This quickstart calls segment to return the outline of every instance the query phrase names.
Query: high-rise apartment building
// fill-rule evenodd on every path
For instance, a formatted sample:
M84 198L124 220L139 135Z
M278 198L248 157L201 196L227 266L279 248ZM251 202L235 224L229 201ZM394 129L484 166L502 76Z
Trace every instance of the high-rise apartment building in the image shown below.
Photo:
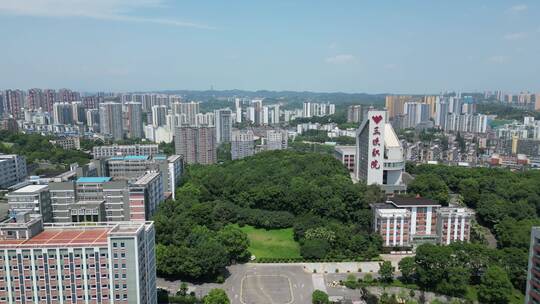
M216 130L215 127L203 126L180 126L175 129L175 146L176 154L183 156L184 162L188 164L192 164L196 163L201 164L212 164L217 162Z
M362 122L363 118L363 109L362 105L352 105L347 108L347 122L350 123L358 123Z
M303 105L303 117L307 118L316 116L319 117L335 114L335 104L326 103L322 103L304 102Z
M17 183L24 181L27 176L27 171L26 160L23 156L15 155L14 154L10 155L0 154L0 188L7 188Z
M122 105L120 103L112 102L105 102L100 104L99 110L100 112L100 133L110 137L115 140L119 140L123 139Z
M238 98L235 98L235 114L237 124L242 122L242 99Z
M228 109L221 109L214 112L215 119L216 139L217 144L225 143L229 143L231 141L232 129L232 110Z
M75 101L71 103L72 110L72 114L73 122L74 124L78 123L83 124L86 122L86 116L85 109L82 103L82 101Z
M407 102L404 106L404 111L405 119L404 128L413 128L422 122L425 122L429 120L430 116L431 109L429 104L422 103L416 102Z
M136 139L145 137L143 136L142 109L142 104L137 102L126 102L127 113L126 118L127 116L127 127L128 133L127 131L128 138Z
M99 114L99 110L97 109L90 109L86 110L86 123L89 129L95 132L99 132L100 131L99 122L100 115Z
M265 145L266 150L280 150L287 149L288 145L288 137L287 130L269 130L266 132Z
M254 155L254 133L250 130L236 130L232 132L231 151L231 156L233 160L238 159L242 159Z
M23 119L23 110L22 110L25 105L25 92L21 90L5 90L3 98L3 105L4 113L7 113L11 115L16 119Z
M445 129L446 129L447 118L449 109L448 104L447 102L439 100L439 101L436 105L435 122L435 126L440 128L444 130Z
M414 97L410 96L405 96L389 95L387 96L386 97L385 106L387 110L388 114L388 118L389 120L394 118L395 116L404 114L404 106L406 102L412 102Z
M200 102L176 102L172 104L172 111L173 115L180 115L180 124L185 125L196 125L196 117L200 112L199 108Z
M54 124L59 125L68 125L73 124L74 120L73 113L74 113L72 105L69 103L59 102L53 104L53 120Z
M120 303L153 304L157 302L156 284L155 232L153 222L131 222L88 224L73 224L67 225L43 224L40 217L32 217L28 214L21 214L16 217L0 224L0 264L9 266L0 268L0 275L3 279L0 289L0 303L7 303Z
M166 125L167 107L162 105L161 105L152 106L151 112L152 114L152 124L155 128L159 127L164 126Z

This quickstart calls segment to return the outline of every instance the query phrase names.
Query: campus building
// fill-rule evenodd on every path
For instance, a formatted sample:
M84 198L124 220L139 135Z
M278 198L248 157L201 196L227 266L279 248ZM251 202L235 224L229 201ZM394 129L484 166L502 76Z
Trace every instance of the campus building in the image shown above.
M7 188L15 184L23 181L27 176L27 171L26 162L25 157L13 154L9 155L4 154L0 154L0 188Z
M49 191L47 185L29 185L11 192L7 195L9 210L14 213L27 212L41 216L45 222L52 222L52 209Z
M130 182L134 182L142 176L149 172L160 172L163 180L163 191L170 194L174 197L174 190L180 179L183 169L183 158L179 155L174 155L167 157L163 155L156 155L152 156L144 155L127 155L125 156L115 156L94 161L98 170L98 174L102 176L108 176L118 180L127 180Z
M156 303L155 234L153 222L98 223L91 226L84 224L44 224L39 216L31 216L27 213L21 213L16 217L0 224L0 265L0 303L7 303L112 303Z
M342 163L349 171L349 172L354 173L355 169L356 147L354 146L335 146L334 151L334 157Z
M532 227L530 241L529 257L528 266L527 281L525 298L525 303L528 304L540 303L540 227Z
M129 220L129 190L127 181L114 181L109 177L80 177L75 182L71 181L63 182L49 183L50 196L53 209L53 222L58 223L67 223L78 220L81 214L86 221L87 216L98 221L103 221L112 222ZM105 218L99 218L105 212Z
M449 244L456 241L470 241L470 225L471 221L474 217L474 213L468 208L440 208L438 212L437 227L437 235L439 236L441 244Z
M369 185L380 185L387 193L402 192L406 191L406 186L403 182L402 177L405 167L405 162L403 156L403 149L399 140L392 126L387 122L386 115L386 111L380 111L370 110L361 125L356 134L356 162L355 175L356 179L364 181Z
M139 155L143 155L152 156L159 153L159 149L157 144L144 144L146 145L138 144L133 145L120 145L98 146L93 146L93 155L94 159L106 158L116 156Z
M373 228L376 233L380 234L383 239L383 246L388 247L411 247L418 244L427 243L449 244L456 241L469 241L471 221L474 217L473 211L467 208L459 207L441 207L441 205L429 199L418 197L391 197L385 203L375 204L371 205L374 217Z

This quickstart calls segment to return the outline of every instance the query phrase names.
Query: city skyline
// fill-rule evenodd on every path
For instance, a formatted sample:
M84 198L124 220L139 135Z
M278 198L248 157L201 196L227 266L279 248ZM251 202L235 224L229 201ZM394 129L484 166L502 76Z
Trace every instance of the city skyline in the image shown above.
M69 87L83 91L155 91L180 89L291 90L295 91L430 94L447 90L464 91L499 90L517 92L525 90L540 91L536 73L540 68L536 55L540 49L540 23L535 18L540 4L534 1L479 1L472 4L465 1L440 2L412 1L403 2L359 3L348 1L339 3L278 1L270 3L227 3L219 1L204 5L191 1L179 3L158 0L114 1L33 1L1 1L0 6L0 32L7 38L0 63L3 69L0 80L4 88Z

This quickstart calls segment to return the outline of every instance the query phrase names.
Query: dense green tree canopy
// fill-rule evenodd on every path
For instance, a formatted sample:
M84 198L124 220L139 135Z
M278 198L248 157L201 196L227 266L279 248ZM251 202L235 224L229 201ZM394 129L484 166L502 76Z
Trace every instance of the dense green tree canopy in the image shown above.
M158 212L154 217L158 247L158 270L162 275L198 278L214 276L232 261L244 261L250 256L247 249L249 243L242 231L229 224L248 225L269 229L294 227L295 238L300 244L303 257L309 259L359 259L372 258L380 252L382 243L379 236L370 232L371 218L370 203L383 201L384 196L378 187L352 183L348 172L339 161L330 156L319 154L288 151L269 151L242 160L228 161L220 165L204 166L189 166L180 187L176 190L176 201L168 201L161 204ZM205 248L210 248L212 252L220 253L222 258L197 256Z
M4 130L0 130L0 153L10 154L11 153L25 156L28 164L32 163L38 160L43 160L66 167L70 164L76 162L82 165L88 163L90 159L89 155L83 152L75 150L65 150L60 147L56 146L48 141L55 138L51 136L44 136L37 134L12 133Z
M207 296L205 296L203 300L204 304L228 304L231 302L230 301L227 295L223 289L212 289Z

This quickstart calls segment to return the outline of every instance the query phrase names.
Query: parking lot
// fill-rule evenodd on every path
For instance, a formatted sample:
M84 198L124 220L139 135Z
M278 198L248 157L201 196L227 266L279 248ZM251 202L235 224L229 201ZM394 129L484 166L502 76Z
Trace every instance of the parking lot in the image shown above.
M268 303L290 304L294 302L292 287L292 283L288 277L284 275L247 275L242 279L241 284L240 298L241 302L245 304Z
M345 297L350 299L359 298L360 294L358 290L352 290L341 287L329 287L330 282L345 280L349 274L353 274L357 277L362 277L369 273L376 278L379 262L373 262L351 263L309 263L287 264L262 264L252 263L228 266L229 275L223 284L210 283L198 284L189 284L189 291L194 292L199 297L206 295L212 288L222 288L227 292L232 304L311 304L311 295L315 288L327 292L330 296ZM168 290L174 294L180 285L180 281L167 281L158 277L157 286ZM385 259L390 260L396 265L403 256L390 256ZM362 273L357 272L362 269Z

